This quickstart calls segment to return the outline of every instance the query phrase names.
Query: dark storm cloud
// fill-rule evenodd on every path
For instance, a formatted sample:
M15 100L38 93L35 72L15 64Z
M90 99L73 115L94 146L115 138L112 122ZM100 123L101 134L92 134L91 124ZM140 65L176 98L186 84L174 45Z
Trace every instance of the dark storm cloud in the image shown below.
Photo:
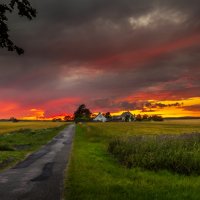
M154 43L168 39L175 31L178 37L184 32L185 35L191 27L196 28L198 24L199 16L194 20L189 20L197 11L197 1L192 1L189 6L186 2L172 3L174 1L169 1L167 5L161 1L142 1L124 0L126 1L106 1L98 0L83 1L79 0L63 1L58 1L52 0L50 1L34 1L38 9L38 18L34 21L30 23L25 21L21 22L18 18L16 26L18 42L29 52L37 58L58 60L64 63L76 60L89 60L104 56L122 52L129 49L135 49L139 46L147 46ZM134 16L139 27L132 28L129 19ZM152 18L150 26L144 26L148 17ZM20 33L20 28L27 30L24 34ZM165 17L158 18L162 13ZM178 21L173 21L176 16ZM182 20L185 23L177 23ZM155 25L159 26L152 29ZM27 41L21 41L22 38ZM167 30L169 33L165 34ZM171 14L171 17L167 16ZM187 19L181 19L185 17Z
M77 24L84 23L95 20L97 18L109 19L114 20L121 20L124 18L131 16L140 16L149 12L158 7L161 8L175 9L183 11L187 13L192 14L192 16L196 16L199 10L199 0L191 0L189 4L187 0L180 0L176 1L172 0L165 1L151 0L150 1L146 0L122 0L124 1L118 0L109 0L111 1L103 0L67 0L69 1L61 0L58 2L54 0L49 0L48 3L45 1L35 1L34 2L41 11L41 15L49 20L53 20L71 24L73 26ZM48 12L44 11L48 10Z
M81 23L91 21L97 18L116 19L120 19L125 17L133 13L136 15L146 12L152 9L153 5L145 0L141 0L140 2L133 0L123 0L125 1L117 0L112 0L108 1L104 0L83 0L85 1L77 0L71 0L67 1L63 0L59 1L59 3L56 1L52 0L47 2L49 3L43 2L40 10L44 10L48 9L50 11L47 13L43 13L46 18L53 20L60 20L70 24L73 26L76 25L76 21L78 24Z
M25 55L20 57L1 49L0 54L0 100L14 100L31 107L43 105L50 100L75 97L81 97L85 101L96 99L109 99L123 97L144 92L151 94L166 93L170 94L169 98L175 98L199 96L199 78L200 72L199 68L200 60L199 52L200 40L198 36L200 29L200 10L199 1L170 0L166 1L158 0L89 0L58 0L31 0L38 11L38 17L31 22L21 18L10 16L11 37L25 49ZM129 109L137 107L134 103L123 102L113 105L123 109ZM112 102L107 104L112 108Z
M136 101L132 102L124 101L116 101L111 98L110 99L106 98L104 99L97 99L91 102L92 106L97 109L101 109L104 108L104 111L111 109L116 111L127 110L139 110L144 108L144 106L149 102L145 101Z

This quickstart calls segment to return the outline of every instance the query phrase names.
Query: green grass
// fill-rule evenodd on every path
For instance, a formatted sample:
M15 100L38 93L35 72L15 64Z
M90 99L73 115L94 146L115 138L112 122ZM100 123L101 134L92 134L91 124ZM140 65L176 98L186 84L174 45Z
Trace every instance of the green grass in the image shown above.
M4 169L13 165L22 160L29 154L35 151L52 139L55 136L65 127L66 127L66 123L61 123L63 124L55 124L55 127L39 129L20 129L6 134L6 133L0 135L0 170ZM41 125L41 121L39 127L49 127L45 124L45 121L43 126Z
M200 132L200 124L198 120L178 121L152 122L120 123L91 123L77 126L73 149L65 183L65 198L71 200L105 200L109 199L114 200L128 200L126 199L149 200L155 199L164 200L184 200L188 199L195 200L200 200L200 195L199 191L200 183L200 176L186 176L170 172L166 170L153 171L142 169L138 167L129 169L119 164L118 160L108 153L107 149L110 141L117 137L122 137L138 135L161 134L178 134L185 133Z
M112 154L118 159L120 163L129 168L134 167L140 167L146 169L157 171L162 169L166 169L173 172L186 175L200 175L200 133L189 133L191 134L170 135L136 136L130 136L126 138L121 137L114 139L110 142L108 147L108 151Z

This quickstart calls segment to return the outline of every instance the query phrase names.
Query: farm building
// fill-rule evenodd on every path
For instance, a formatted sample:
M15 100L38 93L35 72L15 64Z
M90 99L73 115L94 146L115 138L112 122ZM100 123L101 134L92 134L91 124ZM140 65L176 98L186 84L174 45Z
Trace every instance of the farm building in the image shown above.
M99 113L93 120L93 121L100 122L106 122L107 121L106 117L104 117L102 113Z
M127 111L129 112L123 112L121 116L120 116L122 121L133 121L135 118L135 114L134 116L131 112Z
M116 122L121 122L122 121L121 116L112 116L112 117L111 121Z

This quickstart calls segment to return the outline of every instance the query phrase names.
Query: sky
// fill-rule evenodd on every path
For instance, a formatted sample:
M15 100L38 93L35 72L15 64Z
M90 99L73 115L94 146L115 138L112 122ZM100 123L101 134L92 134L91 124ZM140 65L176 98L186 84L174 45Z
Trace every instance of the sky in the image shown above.
M160 0L62 0L31 0L32 5L38 10L37 18L31 21L13 14L9 16L10 35L17 45L24 48L25 54L21 56L8 52L4 49L0 49L0 118L8 118L13 116L19 118L34 119L47 118L69 114L73 114L79 104L85 103L92 112L110 112L117 114L128 110L137 114L160 114L165 117L200 116L200 0L170 0L166 1Z

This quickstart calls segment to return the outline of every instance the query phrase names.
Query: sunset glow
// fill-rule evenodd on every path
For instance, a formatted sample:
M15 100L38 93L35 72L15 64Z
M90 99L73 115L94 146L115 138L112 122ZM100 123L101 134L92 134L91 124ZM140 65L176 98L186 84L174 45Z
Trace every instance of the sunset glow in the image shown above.
M55 118L63 119L67 115L71 116L80 104L85 104L94 113L100 112L104 113L109 112L113 115L118 115L125 111L129 111L135 114L161 115L165 117L200 117L200 43L199 14L198 5L185 1L138 1L134 3L130 1L108 1L101 4L98 0L84 2L77 0L73 1L51 2L35 0L35 6L38 13L42 13L33 22L25 23L18 18L10 19L13 39L25 49L25 53L22 57L1 49L0 64L0 119L8 119L12 117L30 120L51 120Z
M186 99L180 100L166 100L162 101L158 100L138 101L132 101L128 100L127 103L128 101L131 107L132 104L132 109L130 106L129 108L120 110L117 106L117 102L116 101L116 106L111 109L107 108L108 109L94 108L93 107L92 112L97 114L99 112L111 112L112 115L121 115L124 111L129 111L134 114L138 114L145 115L143 114L152 115L161 115L164 117L199 117L200 115L200 99L199 97L195 97L193 98ZM65 116L73 116L73 112L69 113L65 112L66 113L58 113L51 115L47 115L45 112L45 108L44 110L40 109L32 109L28 110L23 110L19 111L19 115L17 115L18 118L28 120L51 120L55 118L60 118L63 120ZM4 105L4 109L5 117L6 119L6 112L7 114L7 118L10 116L17 116L15 115L10 115L15 112L10 112L13 108L12 104L7 104L9 105ZM55 106L59 106L59 105L57 100ZM60 100L61 104L60 104L62 107L63 102L61 101ZM133 109L135 105L137 108ZM121 104L118 101L119 105ZM53 107L52 103L51 104ZM147 104L152 104L150 105Z

